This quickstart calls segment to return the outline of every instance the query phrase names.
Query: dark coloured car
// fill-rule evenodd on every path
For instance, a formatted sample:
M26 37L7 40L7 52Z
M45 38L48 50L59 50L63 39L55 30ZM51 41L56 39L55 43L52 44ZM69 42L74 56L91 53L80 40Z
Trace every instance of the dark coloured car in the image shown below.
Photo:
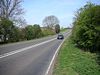
M61 34L60 33L57 37L57 39L64 39L64 36Z

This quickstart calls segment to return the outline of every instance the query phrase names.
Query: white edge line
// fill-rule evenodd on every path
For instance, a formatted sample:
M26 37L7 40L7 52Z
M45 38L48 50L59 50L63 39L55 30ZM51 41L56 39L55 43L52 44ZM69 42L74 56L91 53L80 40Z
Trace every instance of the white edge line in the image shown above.
M10 56L23 51L30 49L34 47L36 47L43 44L50 42L56 39L55 37L54 39L53 39L46 41L43 42L38 44L27 47L13 51L0 55L0 59L5 57Z
M54 54L53 58L52 58L50 63L46 71L45 75L48 75L51 67L54 61L56 56L62 45L66 39L69 35L62 41L62 42L59 46ZM67 33L68 34L71 32Z

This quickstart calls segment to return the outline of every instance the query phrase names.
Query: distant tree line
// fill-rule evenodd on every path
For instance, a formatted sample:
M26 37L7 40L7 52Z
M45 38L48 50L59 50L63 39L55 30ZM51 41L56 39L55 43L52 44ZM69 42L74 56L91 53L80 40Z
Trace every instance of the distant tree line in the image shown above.
M60 28L59 21L57 17L53 15L51 15L46 17L45 17L43 21L43 23L44 27L48 27L47 28L52 30L56 33L59 33L60 32Z
M26 27L26 23L25 19L23 19L22 15L24 12L22 6L21 8L21 4L23 0L0 0L0 41L1 45L3 43L16 42L24 40L29 40L42 37L50 35L53 35L60 32L60 28L59 21L57 17L53 16L52 15L47 17L43 20L44 28L41 28L40 25L36 24L32 25L27 25Z
M26 27L25 26L25 30L26 36L25 36L27 40L33 39L36 38L42 37L43 35L42 31L39 25L35 24L36 25L31 26L33 25L30 25Z
M13 23L14 22L10 20L7 18L2 18L4 17L0 18L0 43L2 44L3 43L16 42L25 40L29 40L42 37L50 35L53 35L60 32L60 26L61 25L57 24L51 28L48 28L48 26L43 27L39 27L41 26L37 24L32 25L28 25L22 28L21 26L21 28L17 26Z
M0 43L2 44L3 43L16 42L24 40L29 40L42 37L50 35L54 35L56 33L54 32L50 29L46 28L43 29L39 26L41 25L36 24L32 25L29 25L24 28L16 27L18 26L13 25L13 22L7 19L2 19L2 21L0 21Z
M76 45L77 46L85 50L88 50L94 52L98 50L99 52L100 48L100 5L96 5L89 2L84 6L84 7L79 9L75 15L74 21L73 24L74 25L72 33L73 40Z

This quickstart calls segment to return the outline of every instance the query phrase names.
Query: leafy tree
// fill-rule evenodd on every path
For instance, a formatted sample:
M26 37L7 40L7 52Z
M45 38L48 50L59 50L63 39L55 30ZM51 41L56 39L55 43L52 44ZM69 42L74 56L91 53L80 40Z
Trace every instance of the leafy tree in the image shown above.
M58 33L60 32L60 25L58 24L56 25L55 26L55 32Z
M33 25L32 27L32 25L28 25L25 29L26 35L27 40L28 40L41 37L43 36L40 26L37 24Z
M47 27L53 29L54 26L55 28L55 25L59 24L59 21L57 17L52 15L50 16L45 17L45 20L44 18L43 23L44 27Z
M73 36L73 39L74 41L77 45L78 46L86 50L91 50L92 51L99 50L100 48L100 35L99 37L100 33L100 5L95 5L91 3L87 3L84 7L78 10L75 18L73 19L75 19L73 23L74 24L72 36Z
M20 26L21 25L22 27L22 24L25 24L25 19L21 18L23 16L20 16L24 13L22 7L21 6L22 0L0 0L0 20L1 18L0 29L1 29L0 32L1 36L5 36L3 38L4 42L10 42L19 41L20 37L19 39L20 34L18 33L20 33L20 29L17 27L13 25L19 25Z
M9 35L9 40L7 41L12 42L16 42L20 41L20 37L21 39L20 34L20 29L18 27L14 26L11 31Z
M34 24L34 29L35 37L38 38L42 36L42 34L43 36L42 31L39 25L38 24Z
M42 30L43 36L54 35L56 33L50 29L47 28Z
M17 24L17 25L21 25L21 24L25 23L25 19L21 17L23 16L22 15L24 12L22 7L21 4L23 0L0 0L0 17L8 19L12 21L13 21L14 24L18 23Z
M31 25L27 25L29 26L25 27L25 31L27 40L30 40L35 38L35 36L34 27Z
M26 36L26 32L25 28L19 28L19 32L20 40L26 40L27 39Z
M4 42L8 42L6 41L10 39L9 38L11 32L13 28L14 27L13 22L8 19L4 18L1 18L0 25L0 35L1 35L5 36L3 38Z

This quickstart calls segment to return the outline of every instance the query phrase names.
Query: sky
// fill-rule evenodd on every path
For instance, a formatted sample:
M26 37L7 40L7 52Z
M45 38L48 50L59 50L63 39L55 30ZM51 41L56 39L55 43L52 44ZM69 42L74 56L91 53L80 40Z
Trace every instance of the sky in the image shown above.
M71 27L71 23L72 25L74 15L77 10L82 7L88 2L90 1L91 2L96 4L100 4L100 0L24 0L22 4L22 8L23 7L25 12L24 17L25 18L28 25L40 24L38 25L43 26L42 23L43 19L48 16L52 15L56 16L59 20L60 22L60 26L63 27Z

